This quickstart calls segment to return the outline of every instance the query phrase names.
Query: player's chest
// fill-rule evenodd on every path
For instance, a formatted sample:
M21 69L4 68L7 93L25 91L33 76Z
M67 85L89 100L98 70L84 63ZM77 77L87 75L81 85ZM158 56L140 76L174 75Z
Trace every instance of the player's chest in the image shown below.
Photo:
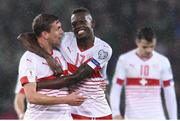
M132 59L133 60L126 61L124 62L125 70L128 76L134 76L149 77L159 77L161 73L162 68L160 63L159 62L155 60L154 62L154 60L146 61L135 61Z
M46 60L42 58L38 58L40 59L36 60L35 67L37 71L37 76L41 78L42 77L46 77L52 75L53 75L53 73L48 64ZM61 64L61 58L55 55L53 57L57 63Z
M87 61L91 58L92 58L94 53L93 48L87 49L89 50L82 51L76 46L71 45L69 46L65 46L67 47L63 48L63 51L66 57L65 57L68 61L70 63L74 65L79 66L83 63Z

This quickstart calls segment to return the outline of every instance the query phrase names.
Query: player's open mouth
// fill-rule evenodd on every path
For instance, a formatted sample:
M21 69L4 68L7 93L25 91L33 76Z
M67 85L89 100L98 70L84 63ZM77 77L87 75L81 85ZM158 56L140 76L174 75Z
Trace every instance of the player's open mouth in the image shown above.
M84 31L86 30L80 30L76 33L78 33L78 35L80 35L86 32Z

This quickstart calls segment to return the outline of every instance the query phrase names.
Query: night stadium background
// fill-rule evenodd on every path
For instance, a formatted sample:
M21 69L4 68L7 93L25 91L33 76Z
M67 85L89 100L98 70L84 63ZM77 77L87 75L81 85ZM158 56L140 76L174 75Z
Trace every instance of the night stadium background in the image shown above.
M0 9L0 78L0 119L17 119L13 106L14 92L18 70L19 59L25 50L16 39L18 35L23 32L32 31L31 27L31 23L33 19L37 14L42 13L50 13L58 16L61 20L64 31L71 31L70 18L71 12L74 8L81 7L85 7L89 9L96 22L95 35L103 39L110 44L113 50L113 54L108 66L108 78L111 83L112 77L118 57L120 54L125 52L136 47L134 43L135 36L138 28L145 26L151 27L155 30L157 37L158 42L156 50L168 57L171 63L174 76L175 84L178 106L180 105L180 55L178 54L180 51L180 0L1 0ZM180 117L180 111L179 113L179 119Z

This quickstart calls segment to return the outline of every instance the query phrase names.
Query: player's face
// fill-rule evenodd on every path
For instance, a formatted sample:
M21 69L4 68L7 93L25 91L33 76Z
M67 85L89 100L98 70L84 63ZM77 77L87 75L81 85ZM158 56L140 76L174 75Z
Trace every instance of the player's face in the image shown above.
M88 37L93 35L93 31L94 23L93 24L91 15L84 12L78 12L80 13L72 14L71 19L71 21L72 29L77 39L82 39L86 38L87 39Z
M138 49L138 53L139 51L138 55L139 53L141 57L150 57L151 56L154 49L155 49L156 43L156 39L152 39L154 40L151 42L146 41L148 40L142 39L140 41L136 41L136 42Z
M60 41L63 35L64 31L62 29L60 21L56 20L58 21L53 22L51 25L51 26L48 38L49 42L53 47L57 47L60 43Z

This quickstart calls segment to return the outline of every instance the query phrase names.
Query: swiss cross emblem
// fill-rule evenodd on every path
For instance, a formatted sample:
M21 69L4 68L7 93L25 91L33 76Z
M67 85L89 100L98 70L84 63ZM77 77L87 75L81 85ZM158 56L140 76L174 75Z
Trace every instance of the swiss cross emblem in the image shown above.
M147 80L143 79L140 81L141 85L145 86L147 84Z

